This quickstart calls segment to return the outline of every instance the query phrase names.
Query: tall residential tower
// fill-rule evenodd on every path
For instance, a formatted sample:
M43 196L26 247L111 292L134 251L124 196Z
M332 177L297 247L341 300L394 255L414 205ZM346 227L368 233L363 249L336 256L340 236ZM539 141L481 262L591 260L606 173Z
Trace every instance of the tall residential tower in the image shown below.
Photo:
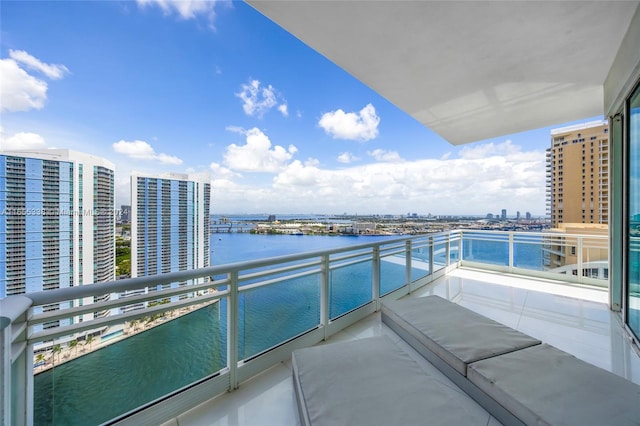
M115 280L115 226L114 165L103 158L69 150L49 149L34 151L5 151L0 156L0 297ZM108 299L109 294L99 297L93 297L71 302L84 305ZM108 315L109 310L77 317L78 322ZM58 305L45 307L45 311L59 309ZM44 327L58 326L59 322L52 322Z
M578 234L597 235L607 235L609 216L609 126L607 121L595 121L552 130L551 135L551 146L547 151L547 184L548 206L552 229L555 233L566 235L562 238L550 239L543 249L543 261L546 268L567 273L574 273L578 267L577 262L577 255L581 255L590 262L582 265L584 275L608 278L608 251L606 245L596 250L580 253L578 244L572 235Z
M145 276L205 267L210 264L209 245L210 178L208 174L191 175L171 173L160 176L149 176L134 174L131 178L131 269L132 277ZM172 283L171 287L182 285L193 284L192 282ZM148 291L160 290L163 288L148 288Z
M597 121L551 130L551 146L547 151L547 206L552 228L558 228L561 223L607 224L609 219L608 212L608 185L609 129L607 121Z

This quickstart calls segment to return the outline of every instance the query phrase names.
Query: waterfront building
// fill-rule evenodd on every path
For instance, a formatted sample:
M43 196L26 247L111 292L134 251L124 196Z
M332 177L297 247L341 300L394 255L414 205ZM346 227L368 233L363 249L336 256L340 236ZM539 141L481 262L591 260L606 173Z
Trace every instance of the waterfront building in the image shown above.
M429 238L419 250L444 254L441 268L415 280L403 268L397 289L384 296L378 291L370 291L360 305L331 314L330 302L341 298L329 291L332 255L327 255L317 274L322 285L309 286L323 306L312 310L305 298L291 299L288 291L274 298L284 306L258 323L253 335L239 334L248 317L240 317L238 293L249 296L252 291L273 286L272 275L257 285L251 272L270 263L277 279L285 268L275 262L257 263L243 271L253 288L239 291L237 269L229 268L230 291L221 297L226 303L226 339L207 330L196 335L200 341L224 341L221 366L194 378L184 356L171 356L167 371L185 367L184 381L127 411L111 423L132 424L239 423L253 421L257 424L295 424L301 421L292 403L294 392L289 363L293 349L370 335L395 334L380 323L379 302L403 296L416 297L436 293L525 332L628 381L638 382L638 341L640 331L640 187L635 183L640 167L640 2L340 2L276 2L250 0L250 4L455 146L602 114L610 122L609 277L596 288L585 289L581 267L573 275L549 277L546 272L518 267L518 252L510 249L504 262L484 264L478 258L447 261L448 248L466 237L443 241ZM34 395L28 359L32 355L28 337L18 337L3 353L4 366L12 362L2 390L7 423L32 424ZM620 384L610 387L581 382L575 375L562 383L570 396L574 389L592 391L596 401L614 408L619 396L635 396ZM309 327L278 338L277 343L258 347L246 354L246 345L300 317L297 310L314 313ZM109 397L134 395L154 387L128 380L106 389ZM396 283L379 271L381 263L373 250L369 261L376 290ZM465 405L459 412L477 413L481 425L496 422L476 405ZM29 328L36 318L11 320L7 328ZM557 389L542 385L538 391L549 401ZM422 265L407 254L401 266L407 269ZM156 355L140 349L144 367ZM511 244L505 236L507 248L531 245L530 239ZM92 398L102 406L119 406L110 399ZM167 345L192 355L190 345ZM162 368L144 376L164 379ZM31 309L30 304L17 312L16 319ZM494 244L500 237L494 234L484 237ZM578 403L568 416L585 408ZM346 267L341 258L333 271ZM296 279L310 271L297 270ZM387 391L383 383L373 390ZM411 358L423 362L419 352ZM357 281L347 280L347 290ZM342 371L326 371L336 377ZM425 360L425 370L434 368ZM124 357L117 361L120 372ZM421 288L416 285L434 279ZM71 402L61 396L56 401Z
M552 228L558 228L561 223L584 223L607 224L609 216L609 125L607 121L595 121L551 130L551 146L547 151L547 206Z
M209 175L205 173L192 175L173 173L155 176L134 173L131 177L131 271L132 277L148 276L209 266L210 262L209 246L210 222L210 199L211 187ZM171 287L193 284L194 280L188 282L172 283ZM146 288L148 292L159 290L170 285Z
M15 295L62 288L74 287L115 280L115 229L114 164L102 158L66 149L48 149L29 151L5 151L0 158L0 298ZM44 306L45 311L109 300L110 294L88 297L59 305ZM73 321L86 321L109 315L109 309L76 317ZM44 329L67 323L69 319L44 324Z
M556 239L545 247L544 259L547 268L572 273L577 266L575 261L578 248L571 236L573 234L600 235L607 232L609 213L609 122L600 120L551 130L551 147L547 149L547 204L553 233L568 234L566 239ZM597 266L608 261L608 251L588 253L591 267L583 266L590 276L594 270L608 275L608 269Z

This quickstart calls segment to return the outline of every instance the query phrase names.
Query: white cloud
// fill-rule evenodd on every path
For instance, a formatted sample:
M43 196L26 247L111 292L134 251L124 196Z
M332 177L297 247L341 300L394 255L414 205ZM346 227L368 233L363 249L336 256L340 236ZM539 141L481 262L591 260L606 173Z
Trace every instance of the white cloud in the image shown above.
M213 179L229 179L242 177L242 175L231 170L213 161L210 165L210 169L213 173Z
M318 167L318 161L314 159L311 159L304 164L298 160L296 160L291 163L278 175L274 179L274 184L277 186L289 186L287 187L302 186L307 187L317 185L322 179L322 173Z
M349 152L343 152L337 157L337 161L341 163L348 164L358 160L360 159L358 158L351 153Z
M267 112L278 105L279 101L284 101L282 97L272 85L262 86L259 80L252 80L247 84L242 84L240 92L234 94L243 101L243 109L246 114L250 116L255 116L259 118L263 117ZM288 107L286 103L282 102L277 108L284 116L288 116Z
M214 24L216 15L215 10L217 0L137 0L138 5L142 7L153 6L158 6L166 16L177 13L180 18L184 20L195 19L199 16L204 16L208 21L209 28L215 29Z
M6 138L0 133L0 151L7 150L24 150L46 148L46 143L43 137L39 134L28 132L20 132Z
M283 166L269 183L262 178L251 181L249 174L241 180L232 178L220 179L218 189L226 188L216 192L216 202L228 211L291 213L334 213L339 212L364 213L402 213L411 212L441 214L484 214L505 208L511 211L531 212L535 215L545 213L545 151L524 151L514 144L506 143L469 146L466 152L453 158L430 159L398 162L379 162L335 169L322 168L317 160L300 161L294 160ZM490 154L482 159L468 154L485 151Z
M375 149L366 153L378 161L383 162L398 162L403 161L398 152L394 151L387 150L381 149Z
M243 127L237 126L228 126L224 129L233 133L243 134L243 136L246 132L246 131Z
M61 79L69 70L63 65L45 63L24 51L18 50L9 50L10 58L0 59L0 79L2 83L2 90L0 90L0 112L7 112L24 111L43 108L47 97L48 84L44 81L33 76L23 69L20 65L40 73L51 79Z
M121 140L121 141L112 144L113 150L119 154L123 154L133 159L145 160L158 162L162 164L175 165L181 165L183 162L180 158L163 153L157 154L149 143L140 140L128 141Z
M259 172L276 172L282 169L297 151L295 146L291 145L286 149L278 145L272 147L271 141L263 132L256 128L253 128L245 132L246 138L246 144L241 146L234 144L229 145L224 156L224 164L233 170Z
M491 156L504 155L514 155L520 153L520 147L512 144L512 140L506 140L505 142L498 144L492 143L494 142L483 144L466 146L462 149L460 154L463 159L477 159L486 158Z
M373 104L369 104L357 113L354 112L346 113L341 109L323 114L318 124L328 134L337 139L358 140L365 141L373 139L378 136L378 127L380 119L376 114Z
M18 51L10 50L9 53L11 58L16 62L26 66L28 68L40 72L49 78L55 80L63 78L69 71L66 66L58 64L48 64L41 61L25 51L19 50Z

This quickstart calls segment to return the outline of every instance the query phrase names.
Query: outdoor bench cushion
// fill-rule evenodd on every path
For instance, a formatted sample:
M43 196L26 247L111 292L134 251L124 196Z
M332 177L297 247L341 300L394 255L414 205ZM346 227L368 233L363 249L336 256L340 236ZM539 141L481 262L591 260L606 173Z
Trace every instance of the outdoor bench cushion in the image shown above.
M292 356L294 385L301 423L305 425L367 425L472 425L477 424L486 426L488 415L479 406L469 404L470 399L463 392L457 392L426 372L407 353L403 351L386 336L380 336L295 350Z
M474 363L469 366L468 379L483 391L507 409L524 423L531 425L617 425L640 425L640 386L623 378L581 360L548 344L543 344Z
M420 298L406 299L382 302L382 321L402 337L419 352L429 358L424 349L432 352L463 376L467 375L467 366L473 362L540 344L540 341L438 296L429 296Z

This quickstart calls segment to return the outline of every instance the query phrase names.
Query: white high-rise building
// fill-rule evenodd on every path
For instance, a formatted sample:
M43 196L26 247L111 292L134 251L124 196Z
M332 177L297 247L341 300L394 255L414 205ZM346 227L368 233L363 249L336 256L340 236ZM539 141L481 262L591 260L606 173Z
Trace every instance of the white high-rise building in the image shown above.
M103 158L66 149L47 149L28 151L5 151L0 156L0 299L12 295L83 285L115 280L115 224L114 165ZM111 295L107 294L101 297L92 297L65 303L65 307L72 304L84 305L108 299ZM80 316L73 320L81 321L108 315L109 310ZM43 325L47 328L61 325L57 321ZM55 310L63 306L45 306L44 310Z
M172 173L159 176L150 176L134 173L131 178L131 271L132 277L146 276L205 267L210 265L209 242L209 217L211 189L209 174L182 174ZM171 283L171 288L194 283L190 282ZM148 292L162 290L162 285L157 288L147 288Z

